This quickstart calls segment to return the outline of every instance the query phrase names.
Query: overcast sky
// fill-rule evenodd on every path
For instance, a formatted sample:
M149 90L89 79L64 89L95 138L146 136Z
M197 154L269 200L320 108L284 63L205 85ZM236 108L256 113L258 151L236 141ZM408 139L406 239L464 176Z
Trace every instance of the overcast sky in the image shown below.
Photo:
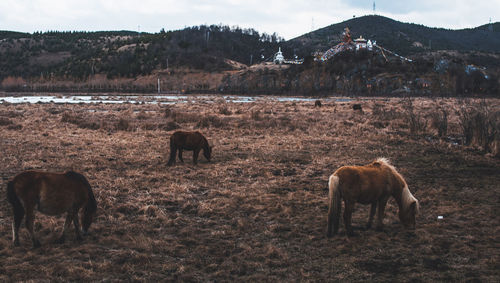
M187 26L221 24L255 29L261 33L276 33L287 40L319 28L344 21L356 16L373 14L373 0L276 0L267 1L261 0L191 0L185 1L175 0L0 0L0 30L28 32L57 30L58 31L87 31L126 30L143 31L157 33L163 28L167 31L181 29ZM440 27L454 29L470 28L488 23L491 17L492 22L500 21L500 0L376 0L376 14L392 18L399 21L420 24L431 27Z

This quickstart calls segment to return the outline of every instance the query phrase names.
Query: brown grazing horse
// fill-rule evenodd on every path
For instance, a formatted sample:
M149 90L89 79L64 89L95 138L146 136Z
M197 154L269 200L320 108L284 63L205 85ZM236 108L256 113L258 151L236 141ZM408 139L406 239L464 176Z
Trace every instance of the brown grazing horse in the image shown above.
M63 173L54 173L34 171L26 171L15 176L12 180L8 182L7 193L7 198L13 208L14 216L14 220L12 224L13 242L16 247L20 245L18 233L24 215L26 215L25 224L33 243L33 247L39 247L40 243L33 232L34 212L35 208L44 214L54 216L67 213L62 234L57 242L64 243L66 232L73 220L75 228L77 241L82 239L78 217L79 210L83 208L83 212L81 218L83 234L86 235L97 209L97 204L92 190L90 185L85 177L78 173L70 171Z
M193 163L196 165L199 153L203 148L203 153L206 159L210 162L212 147L208 143L207 139L199 132L177 131L171 135L170 140L170 157L168 163L168 167L174 164L176 160L176 153L178 150L178 156L181 162L184 162L182 156L182 150L188 150L193 151Z
M381 230L383 226L384 211L387 202L390 196L394 197L399 207L399 217L402 223L407 227L415 230L415 216L419 208L418 200L411 193L404 179L388 161L387 159L380 158L370 164L363 166L344 166L335 171L329 178L329 209L328 214L327 237L331 237L338 232L341 207L341 199L343 199L345 208L343 216L346 232L348 236L352 236L351 218L354 206L356 202L363 204L371 204L370 216L366 228L370 228L378 205L378 213L377 230Z

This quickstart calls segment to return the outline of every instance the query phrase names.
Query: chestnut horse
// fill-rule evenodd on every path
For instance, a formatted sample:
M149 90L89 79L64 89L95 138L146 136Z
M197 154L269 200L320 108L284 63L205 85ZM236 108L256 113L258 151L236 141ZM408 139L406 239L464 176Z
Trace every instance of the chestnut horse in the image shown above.
M193 151L193 163L196 165L199 153L203 148L203 153L206 159L210 162L212 147L208 143L207 139L199 132L177 131L171 135L170 140L170 157L168 162L168 166L174 165L176 157L176 153L178 150L178 156L181 162L183 162L182 153L183 150L188 150Z
M401 222L407 227L415 230L415 216L419 208L418 200L409 191L408 186L403 178L389 162L386 158L380 158L370 164L363 166L344 166L335 171L329 178L329 209L328 214L327 237L331 237L338 232L341 207L341 199L344 199L344 223L347 235L352 236L351 218L354 206L356 202L363 204L371 204L371 208L367 228L370 228L378 205L377 230L381 230L383 226L384 210L389 197L392 196L396 201L399 207L399 217Z
M26 171L15 176L12 180L8 182L7 193L7 198L13 208L14 216L14 220L12 224L13 242L16 247L20 245L18 233L24 215L26 215L25 224L35 248L41 246L33 231L34 215L35 208L44 214L54 216L67 213L62 234L57 242L64 243L66 232L72 222L74 223L77 241L82 239L78 217L79 210L84 209L81 218L83 233L85 236L91 224L97 208L97 204L92 189L86 178L81 174L71 171L63 173L55 173L35 171Z

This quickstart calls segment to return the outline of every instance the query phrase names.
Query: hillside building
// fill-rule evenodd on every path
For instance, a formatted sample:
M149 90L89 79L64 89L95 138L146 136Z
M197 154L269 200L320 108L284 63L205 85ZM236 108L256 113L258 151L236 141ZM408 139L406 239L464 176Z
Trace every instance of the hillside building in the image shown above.
M360 37L354 40L356 48L356 52L357 51L361 49L367 49L367 40L365 39L361 36Z
M279 46L279 50L274 56L273 62L276 64L283 64L283 63L285 59L282 52L280 47Z

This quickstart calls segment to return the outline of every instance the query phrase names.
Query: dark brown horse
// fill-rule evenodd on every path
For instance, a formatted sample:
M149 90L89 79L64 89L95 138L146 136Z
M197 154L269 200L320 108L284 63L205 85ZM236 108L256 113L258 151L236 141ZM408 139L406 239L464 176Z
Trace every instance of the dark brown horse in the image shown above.
M371 208L367 228L370 228L378 205L377 230L381 230L383 226L384 211L387 202L390 196L394 197L399 207L399 218L404 225L413 229L415 228L415 216L419 208L418 200L409 191L408 186L403 178L385 158L380 158L370 164L363 166L345 166L338 169L329 177L329 208L328 215L327 236L330 237L337 233L339 228L339 221L341 209L341 200L344 199L344 213L343 215L346 232L348 236L353 235L351 224L351 218L354 206L356 202L363 204L371 204Z
M20 246L18 232L23 218L26 214L25 225L32 239L33 247L39 247L40 243L33 232L34 212L35 208L44 214L54 216L67 213L62 234L57 242L64 243L66 232L72 222L74 223L77 240L82 240L78 216L80 209L84 209L81 218L83 234L86 235L97 209L97 204L91 187L86 178L82 175L78 173L70 171L63 173L54 173L34 171L26 171L15 176L12 180L8 182L7 193L7 198L13 208L14 216L14 220L12 224L13 240L15 246Z
M188 150L193 151L193 163L196 165L199 153L203 148L203 153L206 159L210 161L212 149L207 140L200 132L176 131L171 135L170 140L170 157L168 162L168 166L175 164L176 154L178 150L178 156L181 162L183 162L182 153L183 150Z

